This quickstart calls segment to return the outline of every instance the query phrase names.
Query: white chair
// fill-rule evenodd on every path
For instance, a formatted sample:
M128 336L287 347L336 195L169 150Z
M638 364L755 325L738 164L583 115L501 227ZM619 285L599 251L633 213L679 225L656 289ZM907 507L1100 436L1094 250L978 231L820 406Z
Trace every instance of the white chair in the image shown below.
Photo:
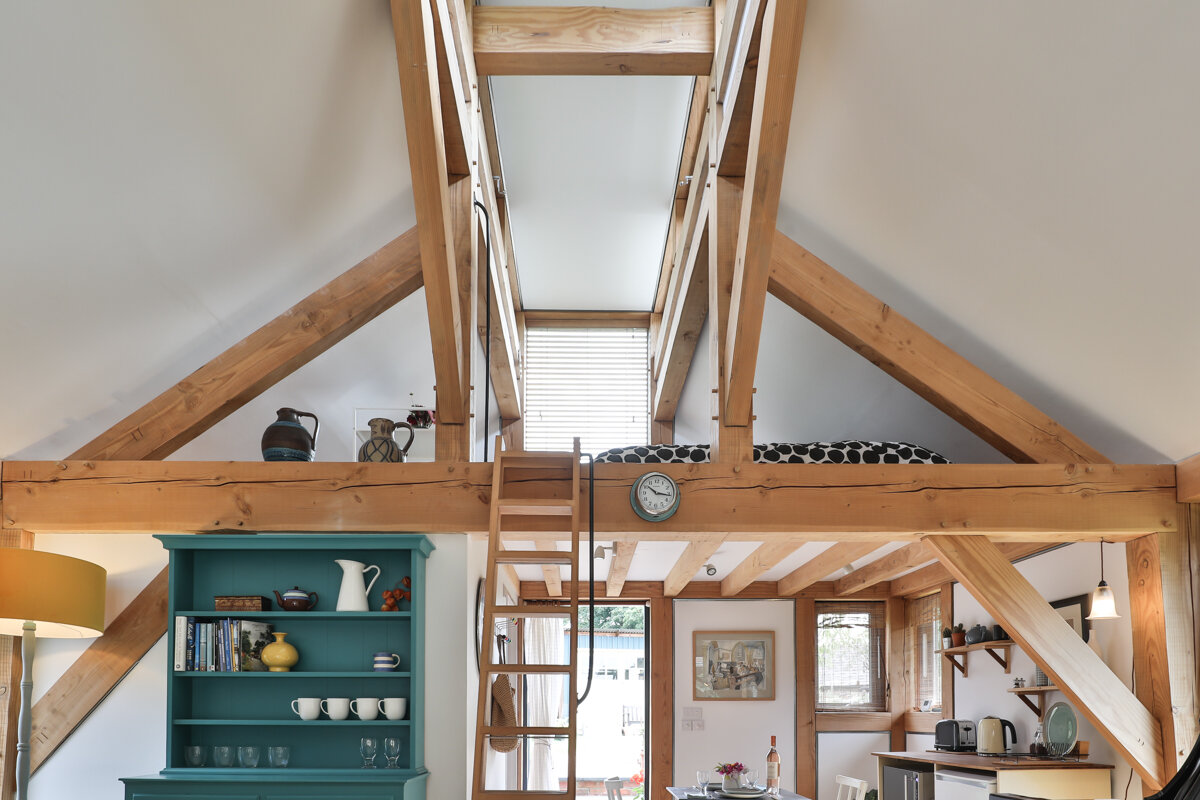
M604 780L604 784L607 794L607 800L623 800L622 789L624 782L621 778L615 776Z
M837 775L835 779L837 786L837 791L836 800L860 800L868 789L868 785L866 781L857 779L842 775Z

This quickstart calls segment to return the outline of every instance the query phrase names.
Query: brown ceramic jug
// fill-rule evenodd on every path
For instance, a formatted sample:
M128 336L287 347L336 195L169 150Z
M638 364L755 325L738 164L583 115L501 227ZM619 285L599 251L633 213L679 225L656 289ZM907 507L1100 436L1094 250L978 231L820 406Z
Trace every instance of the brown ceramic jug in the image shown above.
M415 437L413 427L406 422L394 421L384 418L373 418L367 422L372 435L360 448L358 454L358 462L404 462ZM408 440L402 448L392 437L397 428L408 429Z
M264 461L312 461L315 453L315 445L319 424L318 418L313 414L285 407L277 411L277 420L269 425L262 436L261 445ZM298 417L310 417L315 421L311 434L301 423Z

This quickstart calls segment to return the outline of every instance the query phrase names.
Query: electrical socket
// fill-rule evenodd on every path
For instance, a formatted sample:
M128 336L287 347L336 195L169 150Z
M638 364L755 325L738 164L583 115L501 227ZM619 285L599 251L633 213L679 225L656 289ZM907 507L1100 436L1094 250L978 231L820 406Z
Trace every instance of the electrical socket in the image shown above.
M697 719L692 721L692 727L694 731L703 731L705 728L705 724L703 719Z
M687 731L693 730L693 721L689 719L685 719L681 721L681 729Z

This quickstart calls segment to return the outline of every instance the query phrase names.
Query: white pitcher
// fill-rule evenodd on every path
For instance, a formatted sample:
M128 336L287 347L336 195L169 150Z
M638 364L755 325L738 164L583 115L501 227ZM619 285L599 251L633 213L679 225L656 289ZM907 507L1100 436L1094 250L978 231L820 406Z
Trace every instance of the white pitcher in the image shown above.
M369 611L367 596L370 589L378 578L381 571L377 565L366 566L361 562L351 560L335 559L336 563L343 569L343 577L336 606L336 611ZM365 572L372 569L376 571L374 576L369 584L364 584L364 578Z

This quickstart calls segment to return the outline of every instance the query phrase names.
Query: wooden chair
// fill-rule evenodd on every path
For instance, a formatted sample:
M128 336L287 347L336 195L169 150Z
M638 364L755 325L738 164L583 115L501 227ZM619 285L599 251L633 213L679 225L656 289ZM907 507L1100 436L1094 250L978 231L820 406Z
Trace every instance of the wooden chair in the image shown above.
M604 780L604 784L607 794L607 800L623 800L622 789L624 782L621 778L615 776Z
M835 779L837 786L837 791L836 800L861 800L868 789L868 785L866 781L857 779L842 775L837 775Z

